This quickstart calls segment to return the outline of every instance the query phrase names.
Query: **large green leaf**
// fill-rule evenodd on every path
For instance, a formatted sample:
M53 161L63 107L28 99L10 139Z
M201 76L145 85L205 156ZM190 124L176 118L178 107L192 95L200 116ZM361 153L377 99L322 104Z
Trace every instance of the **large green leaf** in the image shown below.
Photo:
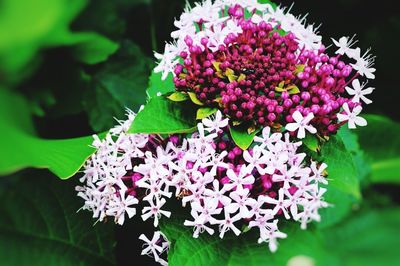
M358 146L357 137L347 129L343 129L338 132L338 134L323 145L321 151L322 155L320 159L328 165L328 177L329 183L327 189L328 189L324 196L325 200L331 205L321 210L321 223L317 224L319 228L325 228L337 224L349 215L353 209L357 209L361 198L360 185L360 181L364 172L365 163L361 154L362 154Z
M230 129L230 133L233 140L237 146L244 150L246 150L250 147L253 142L255 136L258 131L254 131L253 133L249 134L247 131L247 127L243 126L231 126Z
M0 88L0 129L2 133L0 140L0 175L5 175L27 167L43 168L47 168L59 177L64 179L72 176L80 169L84 162L95 150L89 146L92 142L92 137L87 137L62 140L47 140L39 138L34 134L34 129L31 120L29 107L27 102L20 96L4 89Z
M0 264L9 266L30 265L72 265L115 265L113 249L115 245L113 223L93 225L93 221L88 212L76 212L80 207L80 202L76 197L73 181L62 181L49 177L30 177L31 174L38 175L38 170L21 178L16 182L12 181L19 177L8 177L10 183L2 193L0 189L0 210L1 214L0 225Z
M400 183L400 124L387 118L375 115L365 116L368 121L368 126L364 128L361 128L356 131L358 135L361 147L365 151L365 155L370 163L371 170L370 181L377 183Z
M192 132L196 130L196 110L194 105L188 102L174 102L162 96L151 98L142 111L138 113L129 131L131 133L148 133L163 134L186 133Z
M118 45L104 37L98 34L90 32L72 32L69 27L71 23L79 13L87 4L87 0L38 0L34 1L30 0L26 1L16 0L1 0L0 17L0 70L11 76L11 78L18 78L17 74L37 55L41 48L72 45L76 45L76 57L81 61L92 64L100 62L116 51Z
M309 229L304 231L299 229L298 225L284 227L284 231L288 234L288 238L279 241L279 249L274 255L268 249L267 244L258 245L256 234L248 233L238 237L228 235L222 240L216 236L201 235L197 240L192 237L192 230L183 226L179 221L168 221L161 224L161 229L172 243L170 249L168 258L170 266L201 265L226 265L233 266L246 265L250 266L261 265L281 266L294 265L348 266L383 265L387 266L396 265L400 258L396 248L400 243L398 236L400 230L397 224L400 220L400 209L375 211L358 213L352 218L344 221L336 226L321 230Z
M161 77L162 77L162 73L156 73L153 71L150 76L149 80L149 84L147 89L146 92L149 98L151 98L157 96L157 94L164 94L175 91L175 86L173 82L173 78L172 74L169 74L166 79L167 80L162 80Z
M328 166L328 171L329 187L335 187L339 190L351 195L358 199L362 198L361 197L360 188L357 169L352 156L351 152L347 150L340 135L337 135L332 137L322 146L321 151L322 159Z
M152 67L152 61L146 57L138 46L130 41L122 42L121 48L113 58L107 61L97 73L91 78L89 90L84 100L84 107L89 116L90 123L94 131L98 132L108 130L115 122L114 117L122 120L125 116L125 108L129 108L135 111L139 109L140 105L144 104L146 98L145 89L147 85L147 79Z

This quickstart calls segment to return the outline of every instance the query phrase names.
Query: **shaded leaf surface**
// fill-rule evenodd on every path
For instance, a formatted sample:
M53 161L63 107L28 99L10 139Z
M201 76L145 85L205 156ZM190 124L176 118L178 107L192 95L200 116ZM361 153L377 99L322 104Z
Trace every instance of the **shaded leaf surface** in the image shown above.
M256 236L250 233L237 237L228 235L222 240L216 236L201 235L198 240L192 237L192 230L175 221L168 221L162 225L162 230L172 242L171 249L169 253L169 265L195 265L227 265L231 266L248 265L268 265L281 266L288 265L288 261L295 261L305 257L315 262L315 265L327 266L354 265L360 266L369 265L382 265L386 266L393 265L400 261L400 256L392 247L400 244L398 237L400 230L397 225L400 220L400 209L385 210L354 213L356 214L350 219L346 220L334 227L318 230L310 229L303 231L297 226L287 226L283 229L288 235L288 239L280 240L279 250L274 254L269 251L266 244L258 245Z
M131 42L124 42L121 48L117 54L103 65L101 70L91 77L91 84L88 92L84 100L84 105L89 117L90 123L95 132L107 130L115 124L114 118L121 119L125 117L125 108L129 108L132 110L137 111L140 106L145 103L145 89L147 85L147 77L151 70L152 64L150 60L143 54L138 46Z
M72 176L80 169L84 162L95 150L89 146L92 142L92 137L87 137L62 140L47 140L39 138L35 136L28 105L22 97L16 94L0 89L0 127L2 134L0 141L1 150L0 153L0 175L8 174L27 167L43 168L47 168L61 178L67 178Z
M131 133L151 133L162 134L185 133L193 132L196 128L196 111L192 103L186 102L174 102L162 96L152 98L146 105L143 110L138 113L129 131Z
M0 207L1 214L0 225L0 260L2 265L113 265L115 260L113 252L114 242L114 232L112 223L93 225L93 220L88 213L84 212L75 213L80 207L74 191L74 183L70 181L60 181L50 177L35 177L33 186L31 176L25 176L5 190L0 192L0 199L2 203Z
M368 126L364 128L361 128L356 131L359 139L361 148L364 150L366 158L370 164L371 170L371 174L370 178L372 182L387 182L400 183L400 140L399 136L400 130L400 124L393 121L387 118L375 115L365 116L368 121Z

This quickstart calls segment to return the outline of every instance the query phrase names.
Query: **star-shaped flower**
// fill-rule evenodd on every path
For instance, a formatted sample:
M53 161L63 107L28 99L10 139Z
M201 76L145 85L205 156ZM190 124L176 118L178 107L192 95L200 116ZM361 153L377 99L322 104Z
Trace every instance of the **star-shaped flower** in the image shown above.
M363 84L361 85L358 79L354 79L352 83L353 88L348 87L348 86L345 88L349 95L354 95L354 97L351 101L359 103L360 101L361 100L368 104L372 103L372 101L366 97L364 96L371 94L374 90L376 88L369 87L364 89L365 85L366 84Z
M297 130L298 130L297 136L300 140L301 139L305 138L306 134L306 130L310 132L312 134L316 134L317 132L316 128L311 125L309 125L310 121L314 118L314 114L310 113L305 117L299 112L301 111L295 111L292 116L295 121L294 123L290 123L286 125L286 129L289 131L293 132Z
M354 129L358 126L365 126L367 125L367 121L363 118L358 116L361 112L362 111L362 107L358 105L359 106L354 107L352 111L351 112L349 106L346 102L343 106L343 107L345 114L338 114L337 117L339 122L349 121L348 122L348 126L350 129Z

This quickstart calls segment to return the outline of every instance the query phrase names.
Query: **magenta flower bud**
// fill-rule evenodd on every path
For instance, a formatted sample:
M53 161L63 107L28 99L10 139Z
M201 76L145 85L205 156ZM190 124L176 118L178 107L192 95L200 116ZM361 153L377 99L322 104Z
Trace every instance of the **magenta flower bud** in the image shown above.
M182 51L181 53L180 51L180 57L184 58L183 59L187 58L188 54L186 51Z
M281 95L282 99L288 99L290 96L288 92L287 91L283 91Z
M345 63L343 61L339 61L336 66L339 70L341 70L345 67Z
M275 108L274 105L271 104L267 106L267 110L271 113L274 112Z
M214 74L214 70L211 68L207 68L206 71L206 75L209 75L210 76Z
M292 97L292 101L296 104L298 104L300 101L300 97L297 95L293 95Z
M327 55L323 55L319 58L322 60L320 61L324 63L328 62L329 58Z
M269 113L267 117L269 121L273 122L274 121L276 120L276 115L273 113Z
M338 59L335 57L331 57L329 60L330 64L335 65L338 63Z
M184 38L184 41L188 47L192 47L193 43L193 42L192 38L188 35Z
M315 114L317 114L319 112L320 108L320 106L315 104L311 106L311 111Z
M207 46L207 45L209 41L208 38L204 37L200 39L202 40L200 42L203 46Z
M279 114L280 114L284 111L284 107L282 106L278 106L275 108L275 112Z
M293 105L293 101L290 99L286 99L283 104L284 106L288 108L292 106Z
M310 100L311 96L309 92L302 92L301 94L301 98L306 101Z
M332 78L331 77L327 78L326 82L325 82L327 86L331 87L334 86L335 82L336 81Z
M227 156L230 160L234 160L236 156L234 152L232 151L230 151Z
M336 130L336 126L332 124L328 126L328 131L333 132L337 131Z

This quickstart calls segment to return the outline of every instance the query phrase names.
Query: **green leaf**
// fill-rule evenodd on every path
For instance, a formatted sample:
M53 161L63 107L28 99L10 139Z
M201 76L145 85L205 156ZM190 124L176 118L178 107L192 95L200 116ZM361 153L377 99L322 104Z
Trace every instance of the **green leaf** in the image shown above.
M60 178L65 179L74 175L81 167L85 161L95 150L89 146L92 142L92 137L88 137L60 140L49 140L38 138L34 133L34 128L31 120L29 108L27 102L20 96L4 89L0 87L0 128L2 135L0 142L1 151L0 164L0 175L6 175L24 168L30 167L39 168L47 168Z
M385 210L356 213L353 218L348 219L334 227L317 230L310 228L306 230L301 230L298 224L292 223L281 226L281 230L288 234L288 238L279 241L279 247L277 253L270 253L267 244L257 245L257 233L253 230L236 238L230 231L222 240L216 235L210 236L204 232L198 239L192 238L193 230L182 225L183 221L172 220L164 221L161 225L161 230L171 242L168 258L169 266L182 266L189 265L193 266L208 265L245 265L249 266L268 265L280 266L295 265L353 266L378 265L395 265L400 258L396 248L400 243L398 236L400 232L398 225L400 221L400 209Z
M115 243L114 236L114 227L112 223L93 225L93 220L89 212L84 211L76 212L81 207L82 201L77 199L73 180L65 181L57 180L51 177L35 176L41 172L35 171L29 175L19 178L18 182L12 183L18 176L8 177L10 185L2 193L0 190L0 210L1 214L0 225L0 260L2 265L16 266L21 265L60 265L64 266L87 265L115 265L114 250Z
M330 204L329 208L322 208L319 212L321 216L321 222L316 224L318 228L325 228L330 227L337 224L342 221L349 216L351 212L359 207L359 200L355 196L348 193L344 192L336 187L328 185L327 191L324 195L324 200Z
M397 265L400 260L400 256L397 248L400 244L399 236L400 232L399 224L400 224L400 208L392 208L389 209L364 211L357 213L352 218L345 221L334 228L324 231L324 236L327 250L334 252L336 257L342 260L335 265L368 266L374 266L378 265L387 266Z
M199 120L206 118L213 114L217 112L218 110L217 108L203 107L204 108L200 108L197 110L196 119Z
M79 39L79 44L74 49L74 55L77 60L83 63L90 64L96 64L107 60L109 56L115 53L120 46L116 43L101 35L94 33L81 33ZM77 40L78 42L78 38L76 36Z
M347 150L340 136L337 135L332 137L322 146L321 151L322 159L328 166L328 173L329 187L335 187L341 191L348 194L353 195L357 199L361 199L360 185L359 183L358 174L355 163L352 156L351 152Z
M186 94L179 92L175 92L173 93L167 97L169 100L177 102L185 101L189 99L189 96Z
M192 102L197 105L202 106L205 104L203 103L198 99L196 94L192 92L188 92L188 94Z
M277 5L272 1L268 0L258 0L259 3L266 4L271 4L274 9L275 9Z
M307 134L305 139L303 140L302 141L304 145L312 151L317 152L319 149L319 144L318 139L315 135L309 134Z
M366 158L370 164L371 170L370 181L376 183L400 183L400 138L399 134L400 130L400 124L382 116L373 115L369 115L365 117L368 121L368 126L364 128L360 128L356 130L359 140L361 148L364 150Z
M252 143L254 138L257 133L257 131L252 132L254 133L249 134L246 127L241 125L236 127L232 126L230 128L230 133L236 145L242 149L243 150L247 150L250 146Z
M152 66L151 60L146 57L137 45L129 41L122 42L122 47L112 59L107 61L98 72L91 77L91 83L88 91L84 98L84 107L89 117L90 124L95 132L101 132L107 130L114 125L114 118L122 119L125 118L125 108L129 108L136 111L145 101L146 96L145 92L145 88L147 84L147 78L151 70Z
M196 130L196 112L195 107L193 104L186 102L173 102L162 96L151 98L149 102L145 106L143 110L138 113L129 131L131 133L144 133L163 134L186 133L192 132Z
M162 77L162 73L156 73L153 71L150 76L149 81L148 87L146 91L148 98L156 97L159 92L162 95L175 91L175 86L173 82L173 78L172 74L169 74L166 79L167 80L162 80L161 77Z

